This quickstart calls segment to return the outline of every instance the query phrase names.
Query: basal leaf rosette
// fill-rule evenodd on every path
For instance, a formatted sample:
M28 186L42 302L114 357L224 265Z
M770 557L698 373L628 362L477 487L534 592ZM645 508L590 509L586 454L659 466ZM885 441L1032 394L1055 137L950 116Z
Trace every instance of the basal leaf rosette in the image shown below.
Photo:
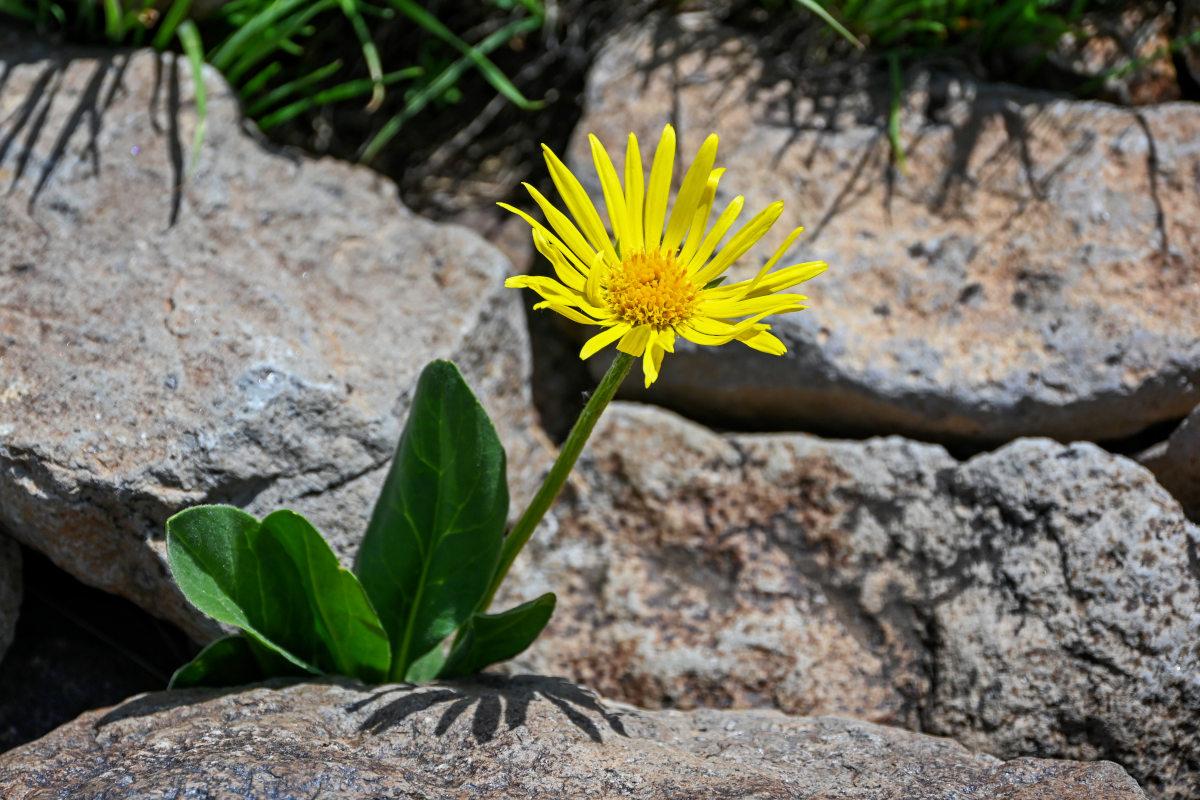
M668 124L662 133L647 180L635 135L629 134L622 181L607 152L594 134L589 136L594 164L601 182L609 223L608 229L578 180L549 148L542 145L551 176L570 217L529 184L524 185L546 218L547 225L511 205L500 204L530 223L536 248L550 261L557 278L525 275L508 278L506 287L531 289L543 298L534 309L550 309L578 323L603 327L585 343L579 355L585 360L614 341L620 351L642 359L646 388L658 378L665 352L673 352L677 336L700 345L718 346L736 340L762 352L779 355L787 350L763 320L769 316L803 310L807 296L784 292L824 271L828 265L817 260L773 270L803 229L794 229L753 278L728 285L721 282L726 271L769 231L782 212L783 201L773 202L726 239L742 210L745 198L737 195L709 226L722 169L714 167L718 138L710 134L686 172L669 215L668 206L675 156L675 131Z

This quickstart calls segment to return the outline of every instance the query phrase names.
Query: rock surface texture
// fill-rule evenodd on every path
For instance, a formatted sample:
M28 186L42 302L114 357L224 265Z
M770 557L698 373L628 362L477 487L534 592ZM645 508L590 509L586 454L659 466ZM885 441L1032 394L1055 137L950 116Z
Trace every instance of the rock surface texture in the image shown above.
M1185 800L1200 783L1200 530L1184 518L1178 505L1142 466L1087 443L1062 445L1046 439L1025 439L959 464L940 447L893 438L837 442L803 435L718 435L662 410L617 404L602 419L583 457L577 479L517 563L499 608L555 590L560 603L546 633L510 668L571 677L617 699L643 706L767 706L801 714L844 714L941 734L1003 758L1018 755L1115 760L1131 772L1152 797Z
M909 171L903 176L892 167L886 120L890 91L886 85L863 90L792 81L755 51L755 41L716 28L701 15L688 15L616 37L598 57L568 160L594 197L601 197L585 136L592 131L618 155L630 130L637 132L647 159L665 122L675 124L688 159L712 130L721 135L718 165L727 167L717 206L744 192L748 216L780 198L787 206L758 259L745 259L735 277L751 276L792 226L808 226L783 264L824 258L832 268L804 287L813 309L774 322L790 353L776 358L737 347L685 347L666 363L651 398L691 414L754 427L901 434L947 442L999 443L1025 434L1097 441L1129 436L1163 420L1182 419L1200 399L1200 197L1193 189L1200 170L1200 107L1186 102L1133 110L993 85L914 75L900 126Z
M1022 759L1005 762L973 753L947 740L835 717L792 718L774 711L644 711L610 706L582 688L556 678L522 677L412 688L396 686L366 688L349 684L280 684L221 693L198 691L142 695L110 710L89 713L37 741L0 756L0 792L7 800L94 797L119 788L123 797L149 798L191 796L267 799L296 797L579 798L585 797L690 800L716 798L896 800L917 797L927 800L1005 797L1014 800L1133 800L1146 797L1117 765Z
M1186 514L1193 520L1200 520L1200 405L1171 433L1166 441L1157 444L1138 459L1154 472L1161 484L1179 500Z
M87 583L115 592L203 637L207 631L172 585L161 555L162 523L181 506L226 501L260 515L284 506L307 514L346 560L351 559L397 439L419 370L432 358L453 358L498 424L509 451L514 492L523 495L544 462L532 431L527 335L518 297L501 286L509 263L471 231L421 220L401 206L394 185L363 168L271 152L242 129L235 97L214 72L207 72L208 131L191 167L195 113L187 63L145 51L102 55L45 51L0 34L0 344L0 525Z
M0 534L0 660L2 660L13 639L22 599L22 563L19 545L9 537Z

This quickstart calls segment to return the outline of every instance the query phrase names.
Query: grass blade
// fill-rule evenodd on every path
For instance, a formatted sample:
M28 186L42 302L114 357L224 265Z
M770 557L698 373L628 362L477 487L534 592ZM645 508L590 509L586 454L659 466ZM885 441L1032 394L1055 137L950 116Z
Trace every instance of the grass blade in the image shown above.
M122 35L121 10L119 0L104 0L105 32L107 38L114 43L120 43Z
M246 106L245 111L246 115L255 118L292 95L303 91L332 75L341 68L342 62L338 60L317 69L297 79L284 84L260 96ZM279 62L275 62L253 79L257 81L259 77L273 67L282 68Z
M284 68L280 62L276 61L269 64L261 70L252 78L237 89L240 98L245 102L262 90L270 80L282 72Z
M367 105L367 110L372 113L379 108L383 101L385 92L383 80L383 71L378 51L362 16L359 12L355 0L340 0L342 11L351 25L359 42L362 53L368 69L368 73L372 81L371 98Z
M163 17L161 22L150 45L156 50L161 51L167 47L174 36L178 27L185 18L192 4L192 0L174 0Z
M395 7L419 25L462 53L485 77L495 89L519 107L526 110L535 110L542 107L543 103L528 100L490 59L486 58L486 52L512 36L521 29L520 23L534 23L532 29L541 28L542 20L534 19L517 20L484 40L489 41L499 33L509 31L501 40L486 51L482 45L473 47L457 36L431 14L411 0L389 0Z
M403 110L391 118L379 132L375 134L364 149L360 161L368 164L378 153L399 131L406 122L418 113L432 100L454 86L461 74L474 63L468 56L463 56L451 64L407 102ZM514 34L510 29L518 25L523 25L523 31L536 29L540 24L537 20L525 19L516 22L492 34L477 45L479 51L486 53L508 40Z
M902 141L900 128L903 99L903 81L899 61L899 55L894 51L888 54L888 62L892 93L888 121L888 133L895 162L897 167L902 174L907 175L907 163Z
M832 16L826 9L814 0L791 0L797 5L802 6L818 16L836 31L860 50L864 49L862 42L856 37L845 27Z
M238 29L221 43L209 56L209 62L223 72L252 45L260 41L262 36L269 28L288 16L296 9L312 2L312 0L283 0L258 13L250 13L244 23L230 19Z
M328 103L342 101L366 94L372 89L373 83L370 79L361 79L354 81L350 81L318 93L310 97L299 100L262 118L258 123L261 130L267 130L315 107ZM382 81L386 86L403 79L414 77L420 74L422 70L418 67L413 67L383 75Z
M194 85L194 94L197 116L197 122L188 172L189 177L194 169L205 137L207 120L207 99L203 73L204 55L202 40L193 20L187 18L177 27L177 36L189 63Z

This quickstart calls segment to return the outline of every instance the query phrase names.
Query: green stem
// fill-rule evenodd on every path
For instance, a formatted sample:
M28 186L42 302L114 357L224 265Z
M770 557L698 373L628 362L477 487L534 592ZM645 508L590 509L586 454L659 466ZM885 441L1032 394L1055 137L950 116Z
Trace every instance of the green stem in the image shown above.
M634 362L635 357L620 351L583 410L563 445L557 458L539 490L504 542L499 563L491 587L479 606L481 612L487 609L515 559L559 493L601 414L613 397Z

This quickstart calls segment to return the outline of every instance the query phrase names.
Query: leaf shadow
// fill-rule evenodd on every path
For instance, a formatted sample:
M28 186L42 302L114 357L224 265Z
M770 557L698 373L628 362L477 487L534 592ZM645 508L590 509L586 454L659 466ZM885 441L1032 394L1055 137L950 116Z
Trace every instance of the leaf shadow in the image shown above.
M680 98L689 86L704 85L705 113L713 119L751 115L753 125L780 130L780 139L765 156L776 170L792 148L805 148L793 162L811 168L824 151L845 152L846 162L816 221L806 232L805 241L811 246L838 218L853 217L867 203L881 204L888 219L898 195L921 204L936 216L967 219L971 214L969 200L974 193L995 197L1010 206L1009 214L993 222L983 238L1005 235L1018 220L1041 212L1056 181L1076 168L1087 154L1102 143L1088 133L1074 137L1071 146L1055 156L1045 152L1045 142L1062 138L1064 122L1051 107L1071 95L963 77L963 63L944 57L915 58L905 66L901 141L910 162L925 157L921 146L940 148L933 158L938 171L914 178L900 170L889 140L888 123L893 99L890 76L883 56L846 54L830 60L827 32L797 17L772 17L772 26L751 37L741 28L692 24L675 17L654 19L650 24L650 49L629 68L644 94L669 96L671 122L682 130L695 123L696 109L680 108ZM852 127L865 132L855 153L834 139ZM1147 165L1153 177L1155 169L1152 136L1142 125L1150 150ZM1022 182L1011 186L1006 178L1014 161ZM1003 129L998 143L989 148L997 124ZM666 91L651 86L665 74ZM1166 241L1161 222L1158 237ZM930 135L945 131L944 140ZM1150 192L1157 204L1156 186Z
M470 723L472 735L477 743L486 743L494 738L503 724L506 731L525 726L531 704L540 699L551 703L573 725L595 742L601 742L603 725L622 737L627 735L619 714L606 709L595 695L588 690L563 678L534 675L507 676L480 674L471 678L444 682L422 687L408 685L386 689L347 707L351 711L358 711L387 696L398 694L376 710L362 723L361 731L377 734L403 723L406 719L435 707L446 705L434 731L437 736L444 736L457 721L473 708Z
M202 688L193 688L178 690L165 689L161 691L151 692L135 696L111 708L94 722L93 729L98 730L110 724L128 719L152 715L160 712L191 705L195 705L227 695L237 694L253 687L262 687L278 689L304 681L304 678L275 678L253 684L226 687Z
M117 98L128 91L125 81L133 52L99 48L74 47L51 50L35 41L15 43L3 42L5 50L0 70L0 98L16 90L11 79L16 68L24 64L39 64L40 69L11 114L0 119L0 167L12 165L6 194L13 195L27 177L33 182L26 203L27 212L33 213L45 191L67 161L70 144L86 125L86 139L81 143L81 161L90 166L90 178L100 180L105 172L101 142L106 116ZM167 227L174 227L180 213L185 164L179 122L180 102L178 57L159 56L152 85L148 113L155 133L163 138L171 170ZM91 62L86 78L70 80L66 77L74 62ZM167 129L163 131L156 118L162 98L165 80ZM59 104L70 104L65 114L51 115ZM163 71L163 60L169 60L170 70Z
M343 707L344 712L356 713L387 697L387 703L372 711L359 727L362 732L379 735L417 714L439 706L446 706L434 730L437 736L444 736L457 721L473 709L470 718L471 734L478 744L489 742L502 730L514 730L526 725L530 705L540 699L554 705L567 720L594 742L602 742L604 726L621 736L628 736L619 712L608 710L590 690L562 678L533 675L508 676L481 674L467 678L422 685L398 684L382 688L368 687L355 680L336 676L275 678L251 684L228 687L167 690L138 695L110 709L92 724L95 730L125 719L142 717L190 705L196 705L256 688L281 689L301 683L333 683L369 693L366 697Z

